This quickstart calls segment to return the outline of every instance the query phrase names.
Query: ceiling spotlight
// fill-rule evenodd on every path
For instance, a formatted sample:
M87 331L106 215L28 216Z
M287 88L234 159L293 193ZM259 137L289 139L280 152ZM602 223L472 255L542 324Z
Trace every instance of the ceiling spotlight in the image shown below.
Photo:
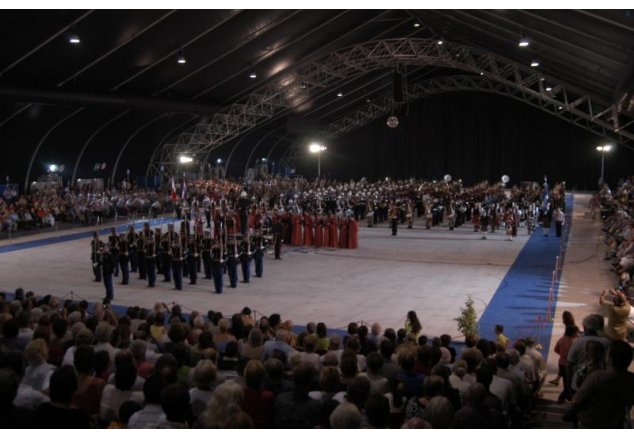
M179 52L179 55L177 59L177 63L180 64L185 64L187 61L183 53L182 48Z
M484 72L480 72L480 75L483 76L484 74Z
M558 110L562 110L564 108L562 106L558 106Z
M443 45L444 43L444 42L442 38L441 37L438 41L437 39L437 44L439 45Z
M538 60L532 60L530 64L531 67L538 67L540 64Z
M179 157L179 161L181 164L185 164L193 162L193 158L189 156L184 155L180 155Z
M258 78L257 77L257 74L255 72L251 72L253 73L250 73L249 78L254 79Z
M305 82L301 82L300 84L300 88L305 89L307 88L307 86Z
M422 25L418 22L415 22L413 26L416 28L418 28Z
M552 87L548 86L544 89L548 92L552 91Z
M220 158L219 158L216 160L217 164L221 164L222 163L222 159Z
M326 150L328 148L327 147L318 143L311 143L309 146L309 152L314 153L319 153Z
M79 44L81 41L78 35L76 34L71 34L68 41L72 44Z
M518 45L520 46L518 47L528 47L530 44L530 40L525 36L523 36L519 41Z
M338 97L343 97L343 94L340 90L337 94Z
M50 164L48 168L49 172L57 172L58 168L58 165L54 164Z

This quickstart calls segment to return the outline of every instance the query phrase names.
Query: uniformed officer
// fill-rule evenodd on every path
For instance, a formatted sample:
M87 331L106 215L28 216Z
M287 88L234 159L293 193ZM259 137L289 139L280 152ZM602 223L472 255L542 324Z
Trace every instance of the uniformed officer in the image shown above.
M211 249L211 269L213 277L215 290L216 294L221 294L223 291L223 271L226 260L226 253L223 245L221 241L212 242Z
M205 232L204 237L202 240L202 246L201 250L202 262L204 274L205 279L212 279L212 267L211 258L212 244L212 240L210 236L210 232Z
M398 222L398 211L397 207L393 204L390 206L389 215L392 232L392 236L396 236L397 234Z
M177 238L172 244L172 272L175 288L177 290L182 290L182 282L183 272L182 268L183 264L183 255L180 241Z
M108 242L110 250L114 263L114 276L118 278L119 272L119 261L118 254L119 256L118 243L118 237L116 233L116 228L111 228L111 233L108 238Z
M129 257L131 270L129 271L136 273L138 268L137 247L137 235L134 229L134 226L130 225L128 231L126 235L128 251L129 251Z
M252 256L251 243L249 237L244 237L240 245L240 260L242 275L242 283L250 283L250 267Z
M113 257L107 244L103 244L99 252L99 256L101 264L102 276L106 292L106 300L112 301L114 292L113 285L114 261Z
M186 259L187 269L190 281L190 285L195 285L197 281L197 275L196 260L199 258L197 244L193 236L190 236L188 242L188 249Z
M154 239L148 239L146 246L145 255L146 269L146 273L149 287L152 288L155 286L156 276L156 245Z
M257 235L253 238L252 249L253 247L253 255L255 267L255 273L256 277L261 278L263 274L263 259L265 247L264 243L264 239L261 234Z
M95 277L94 282L101 282L102 278L101 266L100 249L102 244L99 238L98 232L94 232L92 241L91 242L91 259L93 272Z
M129 254L127 237L124 233L119 236L119 263L121 270L122 276L122 280L121 284L125 285L129 284L129 264L128 266L129 258Z
M227 273L229 278L229 286L232 288L236 288L238 279L237 272L237 267L239 259L237 240L234 238L228 242L227 251L227 261L226 265L227 269Z

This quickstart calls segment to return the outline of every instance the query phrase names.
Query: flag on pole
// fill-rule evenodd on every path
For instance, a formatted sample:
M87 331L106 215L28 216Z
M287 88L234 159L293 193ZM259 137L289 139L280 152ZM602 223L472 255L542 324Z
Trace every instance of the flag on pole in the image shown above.
M177 198L175 182L173 177L172 176L171 183L171 197L174 202Z
M183 180L182 187L181 199L185 199L186 198L187 190L187 186L185 180Z

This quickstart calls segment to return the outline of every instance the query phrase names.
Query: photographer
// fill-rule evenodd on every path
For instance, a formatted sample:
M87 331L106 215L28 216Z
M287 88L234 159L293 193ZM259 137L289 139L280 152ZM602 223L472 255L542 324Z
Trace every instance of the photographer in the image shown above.
M599 301L600 305L606 309L608 314L608 322L605 328L605 333L613 340L626 340L627 330L627 323L629 316L631 307L624 294L620 289L616 290L602 290Z

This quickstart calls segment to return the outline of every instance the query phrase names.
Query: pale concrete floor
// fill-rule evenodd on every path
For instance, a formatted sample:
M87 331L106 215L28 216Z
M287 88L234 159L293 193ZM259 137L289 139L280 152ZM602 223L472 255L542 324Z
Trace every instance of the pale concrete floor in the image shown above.
M562 322L563 311L568 310L573 314L577 325L582 330L582 320L586 315L596 313L605 315L599 304L599 295L604 288L612 288L618 284L617 276L610 269L610 261L604 261L605 246L603 242L604 234L601 229L602 223L597 212L596 218L592 220L588 204L591 194L575 194L572 222L568 246L562 272L558 298L555 310L554 322L548 358L549 380L556 376L559 356L554 351L555 342L564 334L565 327ZM562 386L555 387L547 383L544 388L547 397L556 398Z
M324 321L331 328L344 328L350 321L379 322L384 327L401 327L409 309L415 310L421 319L426 334L435 335L446 333L457 337L459 333L453 321L468 295L473 296L478 314L482 312L528 238L525 229L520 229L520 236L512 242L507 242L499 231L483 240L467 226L450 232L445 226L426 231L421 223L417 222L413 231L401 226L397 237L391 237L387 223L371 229L361 226L359 239L360 248L356 250L305 250L286 246L282 261L274 261L271 254L266 256L263 279L252 278L251 284L239 284L237 289L226 288L222 295L211 294L213 283L203 279L195 286L185 285L182 292L172 291L172 285L157 282L157 288L151 289L135 277L127 287L115 286L115 304L151 307L156 302L178 302L186 310L206 311L211 309L228 314L239 311L243 306L249 306L260 314L280 313L282 317L301 325L309 321ZM20 287L42 294L65 296L72 290L75 297L99 301L104 295L103 285L92 281L89 238L75 241L41 246L36 248L0 254L0 289L10 291Z

